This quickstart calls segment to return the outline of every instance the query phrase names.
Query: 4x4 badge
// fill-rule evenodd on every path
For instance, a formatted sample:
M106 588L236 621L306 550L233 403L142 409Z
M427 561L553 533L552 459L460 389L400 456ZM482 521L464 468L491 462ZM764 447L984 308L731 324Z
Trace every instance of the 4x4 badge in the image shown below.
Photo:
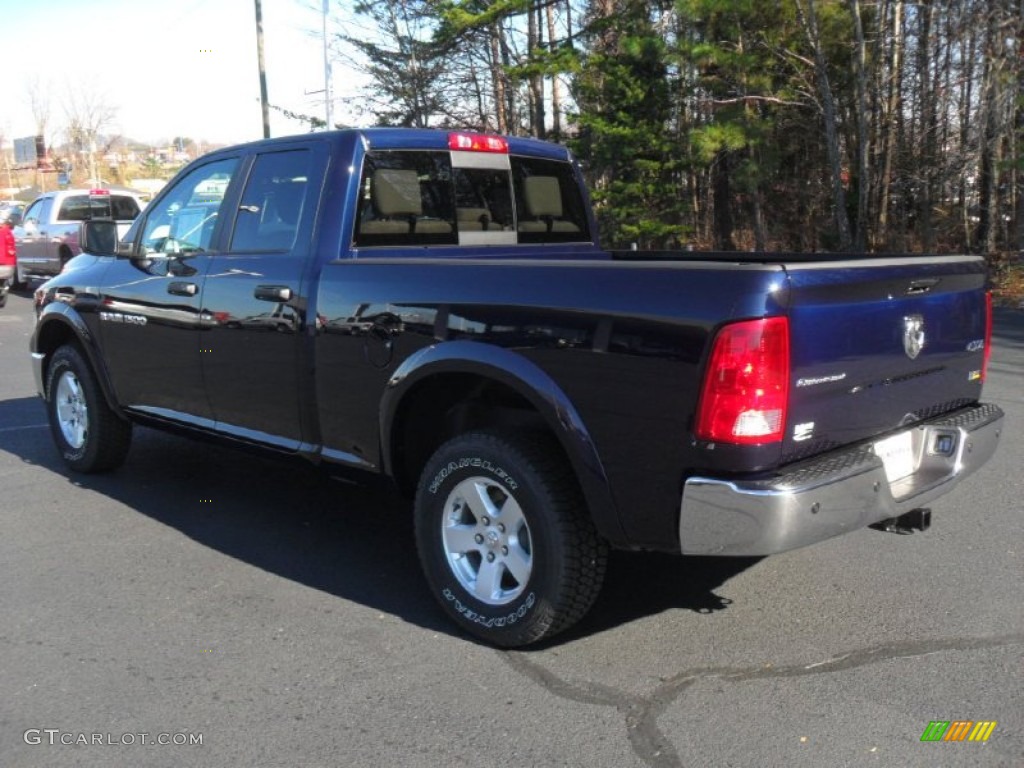
M904 317L904 325L903 344L906 355L912 360L916 358L920 353L925 344L925 331L924 320L921 315L915 314Z

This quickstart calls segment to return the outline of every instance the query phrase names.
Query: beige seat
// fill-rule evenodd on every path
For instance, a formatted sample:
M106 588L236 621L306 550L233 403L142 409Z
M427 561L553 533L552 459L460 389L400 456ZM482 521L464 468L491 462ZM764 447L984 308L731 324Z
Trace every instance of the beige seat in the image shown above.
M532 176L524 179L524 196L528 217L519 221L518 229L522 232L579 232L579 227L573 223L562 219L563 211L561 194L558 178L549 176Z
M490 212L487 208L465 207L457 208L458 229L462 232L481 231L501 231L501 225L493 221Z
M451 225L446 221L422 219L422 200L417 173L413 170L397 169L379 169L373 172L371 184L371 199L378 218L363 222L360 226L360 231L364 234L408 234L413 232L429 234L447 233L451 232Z

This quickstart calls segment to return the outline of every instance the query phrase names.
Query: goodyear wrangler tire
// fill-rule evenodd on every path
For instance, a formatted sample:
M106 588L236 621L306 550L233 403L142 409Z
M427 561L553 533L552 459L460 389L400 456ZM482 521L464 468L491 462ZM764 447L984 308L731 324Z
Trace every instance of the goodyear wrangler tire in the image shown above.
M577 622L592 605L600 590L607 561L607 548L592 524L567 461L545 436L468 433L445 443L428 462L421 477L415 504L416 536L420 559L432 593L446 612L466 631L497 646L519 647L552 636Z
M47 370L46 399L47 411L52 434L63 459L70 468L78 472L93 473L114 469L122 464L130 446L131 424L121 419L108 406L91 369L79 350L70 344L61 347L53 354Z

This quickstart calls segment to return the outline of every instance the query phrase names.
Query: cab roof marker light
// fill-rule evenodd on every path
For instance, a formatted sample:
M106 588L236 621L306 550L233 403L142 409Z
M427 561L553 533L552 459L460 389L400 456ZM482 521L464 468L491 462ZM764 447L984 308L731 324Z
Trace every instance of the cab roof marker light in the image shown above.
M500 136L464 132L448 133L448 145L450 150L459 151L491 152L507 154L509 150L507 140Z

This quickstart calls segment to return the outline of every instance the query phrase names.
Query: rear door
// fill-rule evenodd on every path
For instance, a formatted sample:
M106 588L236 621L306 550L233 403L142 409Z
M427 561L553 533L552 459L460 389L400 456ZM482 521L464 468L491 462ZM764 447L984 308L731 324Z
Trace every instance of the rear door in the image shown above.
M790 308L792 374L787 434L783 449L784 462L885 433L976 401L980 397L986 321L985 264L979 257L920 257L786 264L791 289Z
M202 313L213 320L203 331L202 346L203 377L218 429L243 438L271 444L291 451L298 448L303 438L299 401L304 386L311 386L313 372L305 365L303 352L308 280L306 273L313 250L313 227L321 184L327 164L327 146L321 142L278 146L256 155L249 171L237 210L232 213L233 225L225 252L212 258L204 287Z

